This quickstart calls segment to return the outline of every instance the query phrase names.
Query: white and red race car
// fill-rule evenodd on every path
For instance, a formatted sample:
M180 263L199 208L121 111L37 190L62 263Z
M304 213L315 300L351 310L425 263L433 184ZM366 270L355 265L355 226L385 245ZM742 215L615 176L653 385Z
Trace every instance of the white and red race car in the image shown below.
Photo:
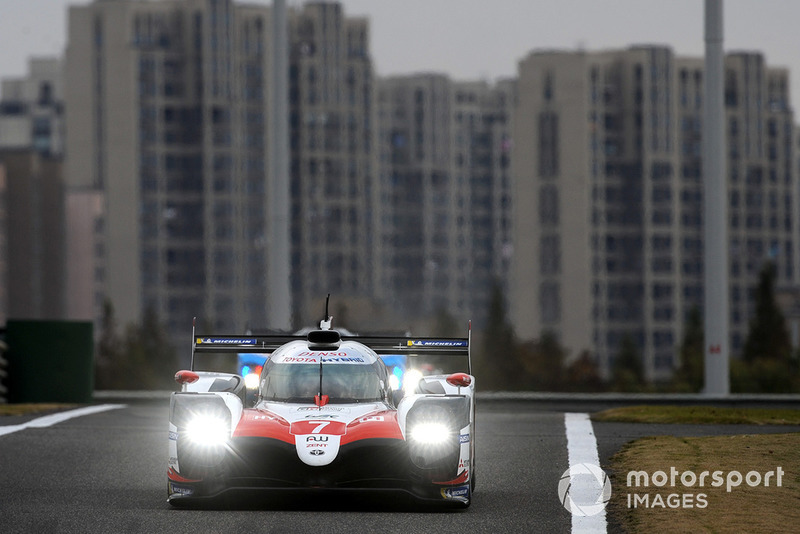
M321 328L303 336L218 336L193 334L192 368L175 374L182 391L172 393L169 422L168 503L177 506L211 502L240 491L269 499L269 491L330 491L401 492L421 502L469 507L475 482L475 419L474 378L469 371L470 337L438 339L427 338L342 336L324 320ZM402 394L391 389L388 370L379 355L422 356L465 356L468 372L422 376ZM196 370L195 357L209 353L223 355L243 352L268 354L254 395L248 395L243 377L236 374Z

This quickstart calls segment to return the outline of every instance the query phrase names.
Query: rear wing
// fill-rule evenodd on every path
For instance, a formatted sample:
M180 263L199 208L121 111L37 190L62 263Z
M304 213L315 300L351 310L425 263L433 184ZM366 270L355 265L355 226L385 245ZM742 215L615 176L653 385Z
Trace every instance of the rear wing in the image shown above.
M341 336L341 341L355 341L367 346L379 355L438 356L459 356L467 358L468 372L472 375L471 362L471 326L466 338L431 337L365 336ZM308 336L294 335L215 335L197 334L193 332L192 351L192 370L194 370L195 353L259 353L270 354L286 343L299 340L306 341Z

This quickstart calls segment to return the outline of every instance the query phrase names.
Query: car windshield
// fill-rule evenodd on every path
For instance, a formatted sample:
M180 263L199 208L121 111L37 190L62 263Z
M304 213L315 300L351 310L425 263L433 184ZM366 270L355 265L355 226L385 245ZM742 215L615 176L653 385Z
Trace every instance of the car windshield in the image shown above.
M307 364L279 363L268 361L263 371L261 385L261 398L270 401L297 402L308 402L318 394L320 385L320 365ZM382 389L379 376L373 365L336 364L323 364L322 394L328 395L330 403L364 402L382 400Z

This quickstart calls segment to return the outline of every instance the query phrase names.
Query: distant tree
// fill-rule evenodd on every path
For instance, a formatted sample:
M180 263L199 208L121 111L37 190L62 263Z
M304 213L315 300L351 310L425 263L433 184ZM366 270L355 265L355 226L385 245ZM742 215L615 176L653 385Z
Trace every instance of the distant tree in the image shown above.
M596 361L589 351L583 351L566 369L565 389L570 391L591 392L601 391L603 388L603 384Z
M462 337L465 335L466 325L459 325L454 317L444 309L440 307L437 311L434 316L433 328L432 335L444 337Z
M775 295L776 266L770 262L765 264L761 271L755 297L755 313L750 323L742 354L742 359L731 361L731 390L735 392L766 392L771 393L796 391L800 383L797 363L784 317L777 303Z
M625 335L621 341L619 351L614 361L612 368L612 387L618 391L637 391L642 389L644 385L643 374L643 370L640 356L633 338L629 335Z
M100 333L96 349L95 372L95 388L100 389L115 389L117 383L120 379L119 373L115 371L122 357L122 347L113 305L108 299L103 302L103 313L101 321Z
M349 308L346 302L342 301L337 301L335 309L333 312L334 322L334 328L346 328L351 330L355 329L353 324L350 317Z
M157 313L148 307L143 316L141 325L132 323L127 325L123 335L119 335L112 305L108 301L104 306L100 338L98 342L96 372L98 389L151 389L162 388L171 389L174 385L173 378L178 366L177 355L170 343L164 327L160 322Z
M777 304L775 297L775 289L776 269L774 264L770 262L762 268L756 293L756 304L755 315L751 321L743 352L744 360L751 363L759 359L775 359L785 361L790 359L792 351L791 343L784 316Z
M514 332L507 319L505 301L500 284L495 283L492 289L487 317L487 324L481 334L482 342L475 358L476 376L476 384L483 389L495 390L518 389L520 381L517 348Z
M699 392L703 386L704 372L704 336L703 323L700 310L695 306L690 310L685 326L685 331L679 354L680 363L675 375L674 382L675 390Z
M559 391L565 388L565 374L564 362L567 351L560 343L556 334L546 329L539 339L525 344L520 348L520 362L528 388L543 391Z
M174 383L174 375L178 368L178 360L176 350L172 345L165 327L154 308L149 307L145 310L142 320L141 334L140 342L146 354L146 358L150 367L155 374L154 385L167 386L171 387Z

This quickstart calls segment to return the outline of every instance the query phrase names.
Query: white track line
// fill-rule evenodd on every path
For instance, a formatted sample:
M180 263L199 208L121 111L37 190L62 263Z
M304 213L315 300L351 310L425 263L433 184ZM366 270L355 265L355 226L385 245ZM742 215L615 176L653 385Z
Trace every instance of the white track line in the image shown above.
M121 404L106 404L86 407L57 413L37 418L22 424L16 425L0 426L0 436L9 434L29 428L44 428L73 418L125 407L127 405Z
M589 416L585 413L565 413L565 421L569 467L584 463L600 466L597 443ZM572 533L580 532L607 533L606 511L604 510L596 515L583 517L578 515L572 515ZM597 497L597 488L591 485L583 484L580 478L574 477L570 491L577 502L589 502Z

